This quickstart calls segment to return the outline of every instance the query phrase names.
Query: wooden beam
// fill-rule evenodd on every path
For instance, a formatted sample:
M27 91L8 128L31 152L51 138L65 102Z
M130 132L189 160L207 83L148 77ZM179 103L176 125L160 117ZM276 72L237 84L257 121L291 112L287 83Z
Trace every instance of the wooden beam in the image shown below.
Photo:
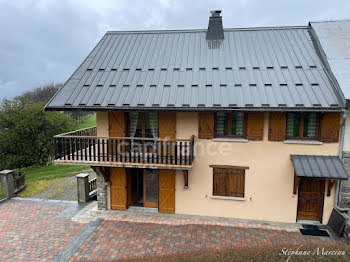
M163 164L159 164L151 163L147 164L143 163L136 163L127 162L125 163L121 162L93 161L89 161L67 160L55 160L54 163L58 165L89 165L87 166L97 165L101 167L114 167L135 168L140 168L161 169L182 170L190 170L192 169L192 165L181 165Z
M184 188L187 189L189 188L188 183L188 170L183 170L184 182Z
M296 176L295 171L294 173L294 183L293 190L293 194L297 194L298 189L300 182L300 177Z
M336 181L337 180L328 180L327 194L328 198L331 194L331 191Z
M110 169L106 167L100 166L91 166L91 167L96 173L97 171L104 177L105 181L105 182L109 182L110 180L109 181L110 173Z
M247 166L238 166L222 165L209 165L209 167L214 168L224 168L239 169L244 169L246 170L250 168Z

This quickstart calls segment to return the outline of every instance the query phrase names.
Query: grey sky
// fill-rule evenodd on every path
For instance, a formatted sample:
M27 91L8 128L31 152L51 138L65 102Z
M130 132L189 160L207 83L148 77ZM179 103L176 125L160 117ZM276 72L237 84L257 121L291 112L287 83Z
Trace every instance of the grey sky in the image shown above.
M185 1L151 0L108 1L104 0L66 0L0 0L0 100L6 97L12 97L43 84L50 82L64 82L89 53L107 30L179 29L200 28L207 28L209 11L216 9L222 9L224 27L278 26L283 25L306 25L311 20L324 20L346 18L350 18L350 0L320 0L316 1L298 0L288 1L274 0L189 0Z

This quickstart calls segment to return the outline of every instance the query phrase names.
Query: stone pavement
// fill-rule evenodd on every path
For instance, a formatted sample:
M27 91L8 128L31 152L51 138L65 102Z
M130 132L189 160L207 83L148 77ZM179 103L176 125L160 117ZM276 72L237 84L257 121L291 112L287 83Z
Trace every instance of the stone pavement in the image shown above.
M222 249L234 247L284 244L299 244L312 243L320 245L335 244L341 241L333 238L306 237L299 234L299 225L291 224L273 223L232 219L150 213L141 213L137 210L117 211L96 211L96 201L86 206L79 206L76 202L47 200L14 198L10 200L0 203L0 261L88 261L115 260L121 258L130 258L171 254L195 250Z
M97 228L71 258L71 261L97 261L123 259L148 256L166 255L191 251L214 249L224 249L236 247L243 247L267 245L316 244L322 246L339 241L332 238L308 237L301 235L299 229L302 225L294 224L242 220L227 218L223 218L151 213L146 214L131 210L123 211L97 211L95 203L91 203L74 217L73 221L87 222L97 218L104 219Z
M84 232L92 232L89 228L91 224L85 224L74 222L70 219L81 209L76 202L30 199L25 199L15 198L0 203L0 261L64 261L72 255L83 241L78 242L79 238L86 239L90 233L84 238Z

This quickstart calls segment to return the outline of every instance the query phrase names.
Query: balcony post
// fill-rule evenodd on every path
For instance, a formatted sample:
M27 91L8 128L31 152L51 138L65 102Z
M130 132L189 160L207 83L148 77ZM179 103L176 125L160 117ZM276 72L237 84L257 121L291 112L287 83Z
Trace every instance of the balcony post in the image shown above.
M188 170L183 170L184 182L184 189L188 189L189 188L188 183Z
M81 174L76 175L77 181L77 188L78 202L81 203L85 203L89 201L89 179L88 181L89 174L85 173L81 173Z

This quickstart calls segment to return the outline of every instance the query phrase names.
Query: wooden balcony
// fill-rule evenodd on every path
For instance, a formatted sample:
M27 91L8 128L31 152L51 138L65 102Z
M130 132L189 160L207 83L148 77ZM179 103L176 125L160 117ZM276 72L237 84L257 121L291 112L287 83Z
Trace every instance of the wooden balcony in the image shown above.
M61 134L55 136L55 164L74 164L96 166L117 167L140 168L168 169L191 170L194 158L194 135L189 139L171 139L123 137L96 137L96 127L94 127Z

